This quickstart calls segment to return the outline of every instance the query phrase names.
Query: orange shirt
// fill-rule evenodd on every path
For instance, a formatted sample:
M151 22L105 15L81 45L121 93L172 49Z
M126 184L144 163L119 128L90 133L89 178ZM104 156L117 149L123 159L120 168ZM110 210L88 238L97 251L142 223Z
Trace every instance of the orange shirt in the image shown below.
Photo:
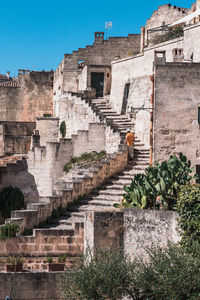
M133 146L135 138L134 134L132 133L128 133L126 136L127 145L129 146Z

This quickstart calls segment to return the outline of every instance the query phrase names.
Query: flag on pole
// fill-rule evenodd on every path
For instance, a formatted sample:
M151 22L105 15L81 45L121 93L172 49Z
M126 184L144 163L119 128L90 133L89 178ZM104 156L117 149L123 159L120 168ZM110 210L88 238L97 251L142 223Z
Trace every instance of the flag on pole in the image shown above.
M106 20L105 24L105 28L110 30L111 28L112 30L112 22L107 22Z

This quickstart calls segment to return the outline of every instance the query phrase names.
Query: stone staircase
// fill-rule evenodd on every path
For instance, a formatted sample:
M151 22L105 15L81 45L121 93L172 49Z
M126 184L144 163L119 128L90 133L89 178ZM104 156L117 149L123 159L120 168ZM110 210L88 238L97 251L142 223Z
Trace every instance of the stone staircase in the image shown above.
M141 147L137 147L134 151L135 157L134 163L128 165L124 171L120 173L115 175L107 180L102 186L96 189L89 194L85 199L81 201L81 203L72 207L70 211L66 212L65 217L60 219L58 223L58 228L65 228L65 224L69 229L69 226L73 226L73 222L79 218L84 218L84 211L94 211L115 210L114 206L113 208L114 203L120 203L123 197L124 191L124 185L130 185L132 180L134 176L140 173L143 173L145 168L149 166L149 150Z
M111 155L105 160L89 169L82 169L73 176L71 181L58 182L58 187L54 192L53 197L40 197L40 203L28 203L27 210L19 211L13 211L11 220L6 220L6 222L14 221L20 225L24 222L30 226L29 229L34 227L31 225L39 224L38 219L42 220L50 215L50 210L57 209L62 201L66 201L67 197L73 201L75 195L80 195L83 188L83 182L90 187L85 189L91 191L87 196L82 199L80 203L73 206L65 212L63 216L58 219L53 223L43 228L33 229L33 235L29 236L18 236L17 249L18 253L32 253L31 257L35 257L35 261L39 261L40 269L45 269L44 259L46 255L57 256L64 253L71 257L76 258L83 250L84 226L84 221L85 211L99 211L118 210L112 205L115 203L120 203L124 193L123 189L124 185L129 185L136 174L143 172L149 163L149 149L146 149L144 144L136 138L134 152L134 163L127 166L124 170L117 173L117 169L120 170L124 169L123 162L118 168L114 166L116 163L115 155L123 155L125 136L128 128L133 128L134 124L127 115L118 115L110 105L108 97L96 99L81 99L90 107L101 123L104 123L114 131L120 134L119 153ZM111 165L109 172L112 176L108 175L106 164ZM32 265L27 267L36 270L34 259ZM118 158L119 165L122 158ZM103 173L105 180L101 178ZM43 214L43 218L39 217ZM30 255L27 260L30 260ZM91 188L92 184L94 188Z
M103 98L91 99L85 99L82 94L72 93L71 94L73 95L81 98L84 103L89 105L89 106L100 121L100 122L104 123L108 126L110 126L113 131L114 132L118 132L120 136L120 142L119 149L120 149L124 148L124 144L125 138L127 131L127 129L131 129L134 128L134 122L130 118L128 115L121 115L114 111L109 100L109 96L104 96ZM139 142L139 139L134 142Z

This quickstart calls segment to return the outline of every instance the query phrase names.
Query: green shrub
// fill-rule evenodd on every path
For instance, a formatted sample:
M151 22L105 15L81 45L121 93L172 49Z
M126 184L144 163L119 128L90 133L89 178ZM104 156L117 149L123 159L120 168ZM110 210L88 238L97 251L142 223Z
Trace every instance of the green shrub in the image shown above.
M143 299L174 300L187 300L185 299L195 300L200 299L200 247L194 246L190 247L190 252L187 252L184 248L177 245L169 244L167 249L155 248L149 249L149 260L139 259L134 264L135 269L134 272L134 283L146 298L141 297L138 299Z
M66 261L67 256L65 255L59 255L58 259L58 263L65 263Z
M19 188L10 186L3 189L0 194L0 210L4 218L10 218L11 216L11 211L14 210L19 210L23 208L24 208L24 198L23 194L20 190Z
M77 265L77 269L72 271L65 276L64 284L62 286L62 290L67 299L91 300L94 299L98 300L103 299L121 299L124 294L128 294L130 295L135 292L132 286L132 271L131 264L124 256L122 252L115 250L117 251L107 251L103 252L99 251L93 256L89 250L87 254Z
M163 34L159 34L155 36L150 39L150 43L155 44L161 43L169 40L177 38L183 36L183 28L182 26L178 26L174 28L170 28L169 31Z
M53 258L48 256L46 258L47 263L51 264L52 262L53 264Z
M187 185L182 187L181 186L180 194L179 192L177 203L177 209L180 217L178 222L182 239L182 243L187 246L192 244L195 241L200 244L200 185Z
M166 249L157 248L147 249L149 259L142 258L137 258L132 262L119 251L113 251L99 252L93 256L89 254L79 263L76 270L66 274L61 288L67 299L88 300L113 299L114 300L122 299L123 296L128 296L132 299L139 300L188 300L186 299L195 300L200 299L200 246L194 246L190 247L190 253L183 248L177 245L169 244Z
M71 158L71 160L64 166L64 170L66 173L70 171L70 170L76 166L81 166L88 167L95 163L102 161L100 160L106 157L106 152L104 151L99 152L93 151L92 152L83 154L79 157L75 157Z
M65 121L62 121L60 125L60 133L63 139L66 135L66 125Z
M169 210L173 209L173 208L176 203L178 190L180 185L185 185L189 183L191 179L197 175L191 176L192 171L193 173L193 168L191 168L191 163L181 152L178 159L175 155L170 157L169 161L165 161L160 164L157 162L154 167L150 166L145 169L145 174L140 174L136 175L130 186L125 186L124 189L125 192L124 197L122 204L115 204L115 207L126 207L149 208L160 208L161 205L165 209ZM156 203L158 199L160 203Z
M2 241L8 239L9 239L16 236L16 234L19 230L19 226L17 224L9 223L1 226L0 227L0 241Z

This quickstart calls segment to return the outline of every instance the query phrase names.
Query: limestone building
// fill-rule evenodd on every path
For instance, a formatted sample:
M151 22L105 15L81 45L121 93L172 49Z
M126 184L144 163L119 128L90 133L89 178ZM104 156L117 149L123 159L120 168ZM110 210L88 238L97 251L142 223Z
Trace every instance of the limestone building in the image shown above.
M11 240L6 240L0 244L0 267L1 271L7 254L18 255L22 253L25 257L25 267L30 270L46 270L46 256L53 256L56 260L60 254L67 254L68 268L80 255L90 238L90 245L104 248L107 244L112 245L117 241L119 247L122 240L121 229L127 226L130 230L126 235L127 241L125 246L130 255L134 255L135 249L141 254L140 242L144 245L152 241L163 246L167 245L168 237L176 242L179 238L175 230L176 214L170 214L166 217L165 211L160 212L156 211L127 211L126 223L123 223L122 211L112 215L113 204L121 201L124 193L123 186L131 184L131 178L140 173L151 163L168 159L169 155L183 152L199 170L200 166L200 38L200 0L189 9L176 7L167 4L158 8L142 29L141 35L133 35L105 40L102 32L95 32L95 44L66 55L53 75L53 72L33 72L21 71L17 80L2 78L7 81L0 84L0 99L1 103L0 120L0 135L2 156L13 154L12 150L23 152L23 144L29 145L30 149L27 156L21 155L21 160L10 161L6 158L0 160L0 190L14 182L20 187L25 196L26 209L13 211L8 222L16 222L20 228L19 236ZM108 156L88 167L76 168L65 174L62 169L73 158L92 151L106 151ZM131 127L136 133L134 166L127 166L127 154L124 148L124 141L127 129ZM45 225L50 216L62 206L66 208L80 198L82 202L54 224ZM62 137L58 129L63 120L66 124L66 136ZM143 222L147 222L147 227L152 227L147 239L143 229ZM11 132L14 137L13 148L2 137L9 141ZM21 235L26 230L33 230L33 234L29 236ZM32 136L30 145L30 126L37 129ZM23 139L17 140L19 132L23 132Z
M112 72L111 95L110 100L114 109L119 113L126 112L135 117L135 130L136 134L145 144L150 146L153 161L167 159L170 154L182 152L188 157L197 168L200 163L199 156L199 142L200 138L199 127L200 88L198 83L199 79L200 61L200 45L199 0L190 10L188 10L167 5L161 7L153 14L151 30L154 24L161 30L161 35L167 36L165 32L172 32L178 28L183 32L177 37L167 38L164 42L155 41L151 44L147 43L146 39L147 35L144 30L143 42L141 52L137 55L112 62ZM175 13L172 17L170 22L169 13L172 9ZM171 24L164 28L163 34L163 22ZM147 23L149 29L151 22L150 19ZM159 31L155 31L158 36L160 35ZM162 11L163 17L158 14ZM182 15L178 20L176 19Z
M54 76L54 88L53 92L54 112L55 117L59 115L59 98L65 91L78 92L94 88L96 91L96 96L101 97L110 93L111 71L111 61L112 61L120 57L127 57L140 52L140 34L129 34L128 37L109 37L107 41L104 38L104 32L95 32L95 40L93 45L88 45L84 48L80 48L71 54L65 54L64 58L56 70Z

